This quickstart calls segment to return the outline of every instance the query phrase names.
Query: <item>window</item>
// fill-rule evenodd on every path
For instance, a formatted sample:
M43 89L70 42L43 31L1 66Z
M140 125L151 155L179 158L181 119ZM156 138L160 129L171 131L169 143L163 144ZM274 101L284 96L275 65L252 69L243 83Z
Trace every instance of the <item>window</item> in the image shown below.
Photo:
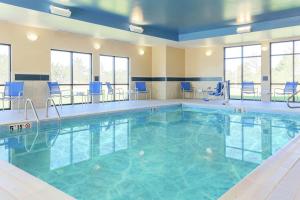
M11 80L10 76L11 78L11 47L10 45L0 44L0 82L0 91L3 92L4 92L4 90L5 82L9 82ZM9 109L10 107L10 102L6 101L5 101L4 105L4 109ZM2 108L2 103L1 105L1 110Z
M225 70L225 80L230 80L230 99L237 99L260 100L260 94L259 96L261 85L261 45L250 45L248 46L229 47L225 48L225 57L224 62ZM255 88L257 92L256 97L252 94L242 94L241 85L244 81L254 82Z
M115 89L116 93L118 89L120 89L124 91L124 95L128 95L124 97L125 100L128 100L129 80L129 58L125 57L106 56L102 55L100 57L100 79L101 83L110 82L112 85L116 90ZM119 99L123 99L123 97L118 94L114 93L111 99L107 99L110 101L119 100ZM105 91L107 95L107 89L106 87L103 88Z
M71 90L75 94L81 92L87 93L89 83L92 78L92 55L87 53L69 52L70 51L51 50L51 81L57 81L60 85L61 89L66 93L71 93ZM80 103L82 97L76 95L72 98L63 98L63 104ZM57 103L60 100L56 99Z
M272 96L272 101L285 101L288 97L288 95L282 95L282 91L275 93L275 90L284 89L286 82L300 82L300 41L290 41L286 42L277 42L271 44L271 87L273 95ZM294 101L300 101L299 96L294 97Z

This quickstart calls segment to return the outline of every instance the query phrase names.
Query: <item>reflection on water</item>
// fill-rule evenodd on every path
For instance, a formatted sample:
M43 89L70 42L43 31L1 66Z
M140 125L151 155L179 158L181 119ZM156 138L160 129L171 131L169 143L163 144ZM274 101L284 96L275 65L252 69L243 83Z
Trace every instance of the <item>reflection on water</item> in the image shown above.
M182 109L175 107L152 112L139 112L114 115L86 117L63 121L59 129L56 122L49 122L42 124L38 132L33 129L22 135L12 135L0 139L0 159L6 160L79 199L143 199L216 199L252 170L260 163L274 153L296 135L300 128L300 122L293 117L252 113L240 114L223 111L190 108L186 107Z

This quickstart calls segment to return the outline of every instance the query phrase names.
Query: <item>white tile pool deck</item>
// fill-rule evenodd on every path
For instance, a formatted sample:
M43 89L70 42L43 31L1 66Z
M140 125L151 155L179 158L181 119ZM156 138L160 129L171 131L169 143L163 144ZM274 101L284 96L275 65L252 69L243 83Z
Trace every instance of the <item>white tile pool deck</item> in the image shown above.
M250 199L263 200L283 200L289 200L300 199L300 136L296 138L274 155L265 161L255 170L243 179L220 198L223 200L246 200ZM138 101L116 102L97 104L66 106L58 110L63 118L93 114L107 113L161 106L168 105L174 105L183 103L188 104L194 104L217 108L227 108L244 107L246 110L268 112L291 113L300 114L300 109L288 109L285 103L273 103L249 101L230 101L228 105L224 106L221 101L215 101L205 102L201 100L183 100L170 100L164 101L156 100L148 101L146 100ZM0 199L6 199L10 200L21 199L28 199L32 200L39 199L74 199L66 194L10 164L2 161L0 164ZM0 112L0 125L26 121L24 118L24 111L4 111ZM41 120L45 120L45 109L38 109L37 111ZM48 119L53 119L58 117L51 107ZM29 120L34 120L33 112L29 110Z

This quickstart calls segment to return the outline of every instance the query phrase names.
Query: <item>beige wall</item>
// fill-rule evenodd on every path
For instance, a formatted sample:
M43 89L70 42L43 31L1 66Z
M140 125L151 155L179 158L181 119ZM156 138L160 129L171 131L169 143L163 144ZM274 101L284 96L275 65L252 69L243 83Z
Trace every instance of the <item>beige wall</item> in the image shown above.
M140 77L223 77L224 69L224 46L218 46L195 48L189 48L183 49L166 46L142 47L131 44L125 42L109 40L101 40L86 36L64 32L23 26L12 24L5 22L0 22L1 31L0 32L0 43L12 44L12 80L15 73L42 74L50 74L50 49L57 49L92 53L93 59L93 75L99 75L99 54L107 55L124 56L130 58L130 75ZM181 97L180 92L180 82L172 81L156 81L152 82L148 82L148 87L152 89L152 97L155 99L162 99L177 98ZM46 82L32 81L26 81L25 92L25 96L32 98L38 107L43 107L47 95L47 89ZM262 75L268 76L270 81L270 58L268 50L262 52ZM270 82L262 82L262 100L267 101L270 99ZM194 87L205 89L208 87L214 87L217 81L198 81L193 83ZM34 42L30 41L26 38L26 33L30 31L35 32L39 36L38 40ZM101 43L101 49L95 50L92 45L96 42ZM140 48L144 49L145 54L142 56L138 53ZM261 42L262 45L269 46L270 42ZM207 56L206 51L211 51L213 55Z
M168 77L184 77L185 75L185 49L176 48L172 47L167 47L166 52L166 73Z
M163 46L153 46L152 49L152 77L166 77L166 62L167 56L166 58L167 53L166 50L166 46L162 45ZM166 99L166 82L164 81L154 81L151 83L152 97L154 99Z
M153 46L152 49L152 77L185 77L185 49L176 48L172 47L164 46ZM180 83L177 81L152 81L152 93L154 99L174 99L180 97Z
M215 47L204 48L206 47L198 48L187 48L185 52L185 58L186 56L185 63L185 75L188 77L223 77L223 47L221 46L213 46ZM212 56L206 56L206 51L210 51L209 50L212 52Z
M110 40L100 40L85 36L71 33L50 30L23 26L4 22L0 22L1 31L0 32L0 43L11 44L12 57L12 61L11 65L12 69L12 81L14 78L14 74L18 73L31 74L50 74L50 49L56 49L92 53L93 65L93 75L99 75L99 54L122 56L130 57L130 76L151 76L152 72L152 51L151 47L142 47L123 42ZM32 98L35 103L38 107L44 106L47 95L47 91L46 82L32 81L25 81L25 96ZM27 32L34 32L39 36L38 40L33 42L28 40L26 36ZM93 43L97 41L101 44L101 49L97 50L93 49ZM138 54L140 48L144 48L145 54L142 56Z

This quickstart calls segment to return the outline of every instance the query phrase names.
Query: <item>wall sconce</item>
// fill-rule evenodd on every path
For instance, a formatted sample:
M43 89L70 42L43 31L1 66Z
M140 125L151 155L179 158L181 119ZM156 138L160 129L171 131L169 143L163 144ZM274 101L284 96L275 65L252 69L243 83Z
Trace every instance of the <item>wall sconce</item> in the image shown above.
M267 51L268 50L268 46L267 45L263 45L262 47L262 51Z
M27 35L26 34L28 40L32 41L36 41L38 39L38 35L37 34L32 32L28 32Z
M139 49L139 55L143 56L145 53L144 49Z
M99 50L101 48L101 44L97 43L94 43L93 46L95 50Z
M207 50L205 53L206 56L211 56L212 54L212 50Z

